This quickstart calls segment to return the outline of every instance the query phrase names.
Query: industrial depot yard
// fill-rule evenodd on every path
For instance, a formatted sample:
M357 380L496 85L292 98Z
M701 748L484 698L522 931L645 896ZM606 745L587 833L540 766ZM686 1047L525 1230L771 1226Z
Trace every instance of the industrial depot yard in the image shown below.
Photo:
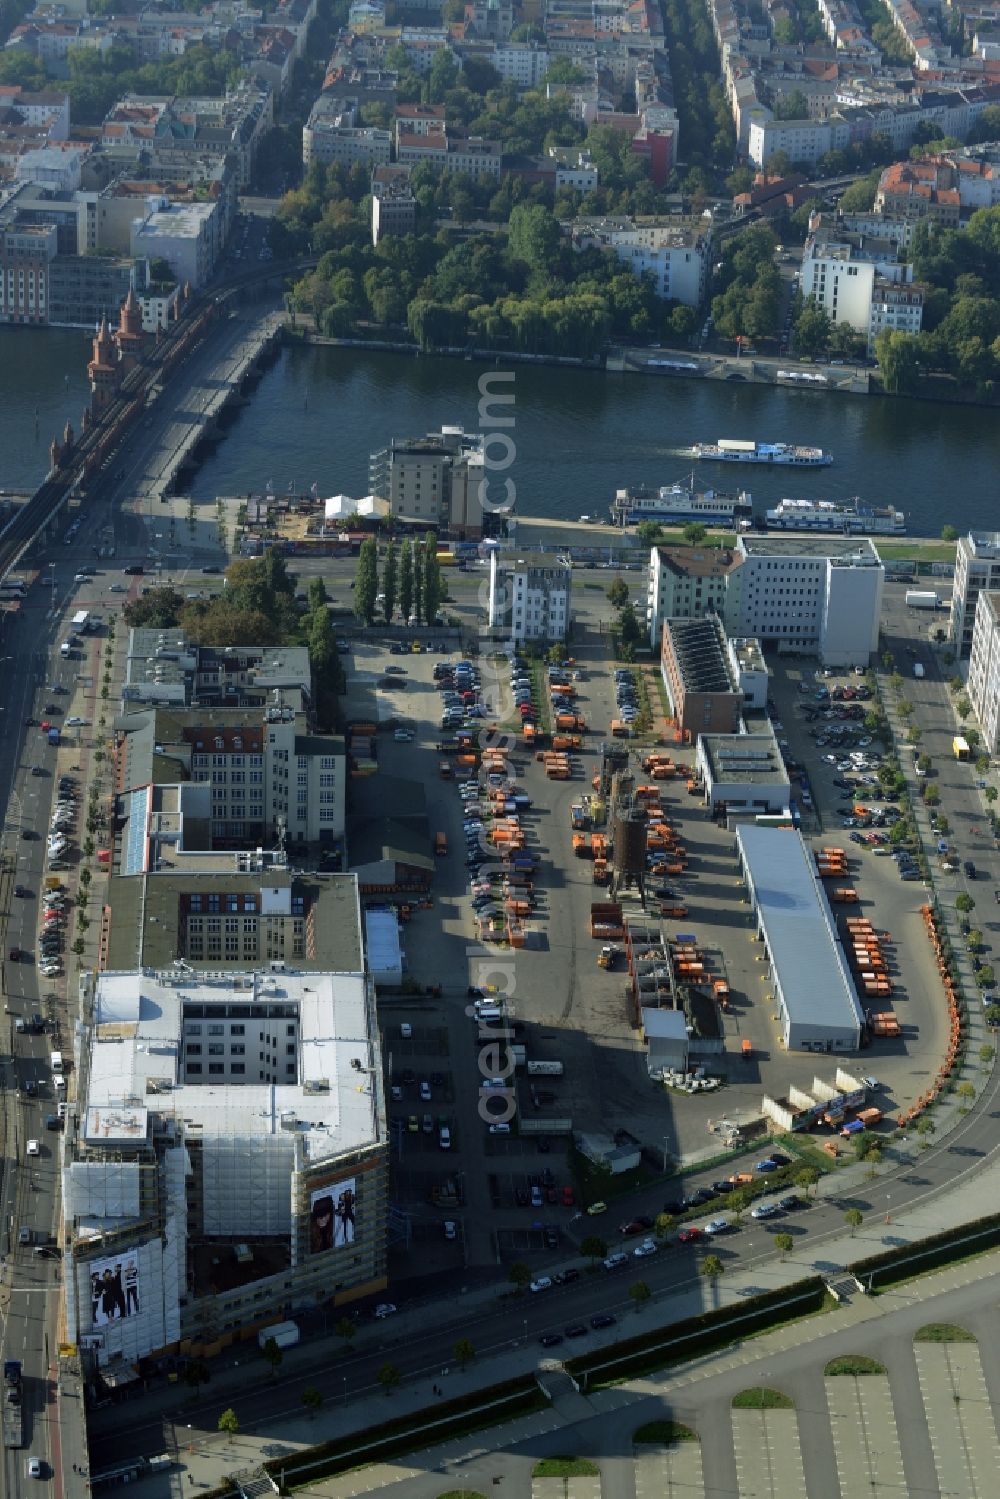
M518 734L508 769L531 804L521 815L525 851L533 855L533 910L524 919L525 945L517 949L478 942L466 860L460 787L471 771L440 779L441 699L433 668L451 653L388 655L388 644L357 640L349 668L348 717L371 714L374 685L392 665L400 686L378 689L384 714L413 732L412 740L383 731L378 737L378 776L416 777L424 784L430 828L445 833L448 853L437 859L430 909L416 909L403 931L410 993L383 994L380 1005L392 1135L394 1204L408 1224L390 1252L390 1278L395 1285L453 1266L473 1270L524 1259L537 1274L577 1249L594 1224L580 1209L628 1183L630 1211L654 1215L685 1194L662 1176L710 1164L719 1177L742 1168L738 1152L727 1167L723 1137L727 1124L739 1124L760 1151L762 1099L787 1099L791 1087L810 1093L815 1079L832 1086L838 1067L854 1077L874 1075L878 1088L866 1099L886 1116L880 1132L890 1133L935 1077L948 1045L948 1012L921 908L928 898L923 882L902 880L895 860L850 840L835 778L844 778L812 736L840 727L847 747L867 741L852 801L886 801L860 779L874 773L880 750L859 722L810 716L839 711L839 704L818 703L816 692L860 685L853 674L816 678L815 662L770 660L770 717L786 757L806 774L812 803L802 808L807 850L838 847L847 855L847 875L825 885L856 889L857 903L831 905L842 938L845 918L866 918L884 935L891 999L901 1033L848 1055L786 1051L737 860L736 839L685 786L694 769L693 747L668 744L681 774L657 783L664 812L688 854L684 872L667 879L688 913L679 920L658 917L658 900L648 901L649 921L669 938L693 933L712 977L725 977L731 991L722 1054L696 1059L723 1082L717 1090L687 1094L650 1080L641 1031L632 1025L625 967L605 971L596 963L603 944L590 935L591 905L609 895L593 882L594 864L572 852L571 807L590 791L615 710L614 663L599 632L590 630L574 655L576 710L588 724L567 779L551 779ZM529 1060L562 1063L562 1075L526 1076L522 1065L513 1081L525 1130L491 1134L480 1113L480 1039L470 1015L469 985L504 988ZM571 1128L643 1150L643 1168L599 1187L571 1148ZM828 1129L795 1137L804 1162L833 1161L818 1148L835 1140L844 1160L854 1157L849 1143ZM666 733L655 667L645 666L654 733ZM510 679L506 661L476 660L485 686ZM641 749L631 748L630 768L642 783ZM637 901L624 895L628 916L642 916ZM451 1131L447 1152L440 1145L441 1126Z

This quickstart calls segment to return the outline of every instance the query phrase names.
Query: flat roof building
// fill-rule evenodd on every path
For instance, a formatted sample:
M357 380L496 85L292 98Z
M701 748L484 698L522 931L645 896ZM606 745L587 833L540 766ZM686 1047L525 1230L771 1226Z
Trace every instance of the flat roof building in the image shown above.
M669 619L664 620L661 647L661 674L669 696L678 728L695 739L703 733L735 733L739 727L742 698L740 687L729 658L725 633L719 616L710 615L702 619Z
M726 625L733 634L751 636L784 652L817 655L826 666L867 666L877 646L884 567L872 541L867 538L823 536L760 536L744 533L737 536L736 549L744 564L731 574L726 603Z
M647 614L650 643L655 650L661 641L663 621L667 618L697 618L711 612L723 614L730 573L742 562L733 549L697 546L653 546L650 553Z
M83 1020L74 1032L69 1119L59 1143L64 1214L62 1232L66 1329L69 1341L89 1347L108 1376L133 1371L138 1360L185 1346L195 1356L208 1354L291 1311L342 1305L383 1288L386 1274L386 1121L373 985L363 969L306 973L278 967L269 972L208 974L181 962L163 970L137 969L103 973L82 982ZM360 930L357 901L351 919Z
M1000 591L1000 532L970 532L959 538L957 547L950 622L951 636L959 658L968 658L971 652L978 597L982 591Z
M741 826L736 830L738 854L756 924L758 938L763 946L786 1049L831 1052L849 1052L859 1048L864 1017L827 899L813 861L800 834L794 830Z
M704 734L699 737L696 754L696 761L704 782L706 803L714 812L778 815L788 811L790 803L790 782L778 744L768 723L754 732L743 734Z
M358 905L357 880L350 874L290 871L286 866L256 862L252 856L206 854L191 858L183 868L111 877L102 940L101 968L111 970L138 968L166 969L178 959L198 968L242 970L286 962L299 971L358 971L364 966L360 930L355 918Z

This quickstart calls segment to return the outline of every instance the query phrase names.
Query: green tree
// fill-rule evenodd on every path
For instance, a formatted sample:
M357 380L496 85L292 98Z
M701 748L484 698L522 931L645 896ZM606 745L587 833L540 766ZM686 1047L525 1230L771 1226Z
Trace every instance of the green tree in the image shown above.
M655 1220L654 1229L657 1238L661 1240L665 1239L671 1232L675 1224L673 1216L665 1212L657 1215Z
M636 533L641 541L652 546L662 539L663 529L659 523L651 520L640 521L636 528Z
M918 381L918 343L912 335L892 330L886 329L876 337L875 346L876 358L885 391L892 393L904 393L912 389Z
M596 1234L591 1234L584 1237L580 1245L580 1252L593 1262L605 1258L609 1250L606 1242Z
M524 1291L533 1277L529 1266L521 1262L515 1262L509 1267L508 1278L515 1287L518 1292Z
M272 1379L276 1378L277 1372L283 1361L283 1351L273 1337L267 1339L261 1350L263 1358L269 1365Z
M310 580L307 591L308 612L312 613L327 608L329 599L325 583L321 577L315 577Z
M706 1255L700 1266L700 1272L702 1276L714 1282L724 1273L724 1264L718 1255L713 1253Z
M424 573L423 596L424 618L428 626L433 625L445 593L445 589L442 579L441 570L437 555L437 539L433 532L427 532L424 541Z
M991 988L995 982L995 974L993 966L988 964L984 964L977 968L975 972L975 978L977 985L981 988Z
M316 1386L309 1385L304 1388L301 1395L301 1400L307 1411L310 1419L314 1419L323 1404L323 1394Z
M955 908L961 913L969 913L975 908L975 901L973 897L966 892L962 891L956 898L955 903Z
M384 598L384 618L387 623L391 622L395 609L399 586L399 574L398 561L395 541L391 538L387 548L383 570L382 591Z
M634 647L642 638L642 631L631 601L627 601L620 613L619 620L620 639L623 647Z
M851 1230L851 1237L853 1238L857 1230L861 1225L863 1221L863 1215L859 1209L852 1207L845 1212L844 1216L846 1222Z
M1000 1028L1000 1003L992 1003L985 1007L985 1019L988 1026L992 1029Z
M620 610L628 603L629 596L628 587L624 579L620 577L616 577L607 589L607 598L615 609Z
M374 623L375 603L378 591L377 560L377 544L374 537L367 537L361 545L355 579L354 598L354 612L358 619L370 627Z
M349 1350L357 1333L357 1325L351 1317L344 1317L339 1319L334 1329L336 1335L344 1341L345 1350Z
M815 356L826 352L829 346L831 325L829 317L823 308L810 300L803 308L794 325L794 337L796 350L800 356Z
M629 1288L629 1296L633 1302L637 1312L651 1299L652 1293L646 1282L640 1280L633 1283Z
M184 1370L184 1381L195 1389L196 1394L202 1384L208 1383L210 1379L210 1371L207 1363L203 1358L193 1357L188 1362Z
M952 524L945 524L941 529L941 539L946 542L953 542L957 541L957 529Z
M796 1184L807 1192L816 1188L821 1174L816 1166L804 1166L797 1171L795 1179Z
M399 575L399 598L400 612L404 623L408 623L413 611L413 558L411 541L407 538L402 544L400 552Z
M386 1396L390 1395L401 1380L401 1372L397 1366L390 1362L386 1362L378 1369L376 1377Z
M239 1420L234 1409L230 1407L223 1411L218 1418L218 1430L226 1434L231 1443L240 1428Z
M682 529L682 536L686 543L691 546L699 545L704 542L708 533L705 525L699 522L689 522Z
M511 212L509 222L508 251L511 258L525 263L531 270L544 273L550 273L557 260L561 236L558 222L550 210L539 204L518 204Z
M794 1242L791 1234L787 1232L781 1232L774 1235L773 1242L783 1260L793 1247Z
M418 623L423 616L424 570L423 548L419 542L413 541L413 611Z
M963 697L958 702L955 706L955 711L958 717L964 722L970 716L972 711L971 704L968 699Z
M984 792L984 797L988 804L992 805L998 798L998 792L996 788L992 786L988 786Z
M476 1353L475 1347L468 1338L461 1338L453 1345L453 1358L463 1371L469 1363L474 1360Z

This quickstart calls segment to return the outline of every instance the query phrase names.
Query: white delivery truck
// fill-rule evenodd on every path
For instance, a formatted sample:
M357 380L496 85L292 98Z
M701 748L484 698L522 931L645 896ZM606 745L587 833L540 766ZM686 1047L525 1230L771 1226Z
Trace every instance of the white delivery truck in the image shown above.
M922 609L936 610L940 605L940 599L937 592L926 590L906 590L905 601L907 607Z
M265 1347L272 1339L279 1349L283 1349L296 1346L300 1340L300 1333L297 1324L293 1321L285 1321L260 1328L258 1332L258 1346L262 1351Z

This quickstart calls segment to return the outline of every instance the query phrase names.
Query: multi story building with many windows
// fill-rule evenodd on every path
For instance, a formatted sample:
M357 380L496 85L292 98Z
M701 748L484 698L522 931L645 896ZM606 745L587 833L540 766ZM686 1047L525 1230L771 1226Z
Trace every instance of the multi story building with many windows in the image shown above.
M1000 590L1000 533L970 533L958 539L951 610L950 631L955 649L960 658L970 657L979 594L984 591L995 592Z
M968 674L968 695L979 724L982 737L982 749L990 756L997 754L1000 747L1000 593L984 589L979 592L975 610Z
M743 564L732 573L726 601L726 623L732 634L753 637L782 651L817 655L828 666L866 666L877 647L881 599L885 568L870 538L756 536L741 533L735 548Z
M343 740L310 733L307 715L279 702L263 707L198 709L148 708L121 716L116 723L119 790L134 797L146 793L151 786L189 781L205 787L210 800L200 810L206 822L209 848L246 848L286 840L291 844L334 842L343 836L346 769Z
M180 961L162 970L136 968L85 977L80 1010L87 1018L73 1033L74 1092L63 1135L53 1135L63 1187L60 1238L65 1323L70 1341L90 1351L107 1381L132 1377L139 1359L180 1350L204 1357L276 1320L336 1308L384 1288L386 1276L387 1131L373 982L360 961L348 970L305 972L280 962L262 971L206 972ZM350 923L357 939L361 918L355 890Z
M491 554L488 615L490 631L517 644L532 642L556 644L565 640L569 626L572 568L561 560L529 562L502 558L495 549Z

